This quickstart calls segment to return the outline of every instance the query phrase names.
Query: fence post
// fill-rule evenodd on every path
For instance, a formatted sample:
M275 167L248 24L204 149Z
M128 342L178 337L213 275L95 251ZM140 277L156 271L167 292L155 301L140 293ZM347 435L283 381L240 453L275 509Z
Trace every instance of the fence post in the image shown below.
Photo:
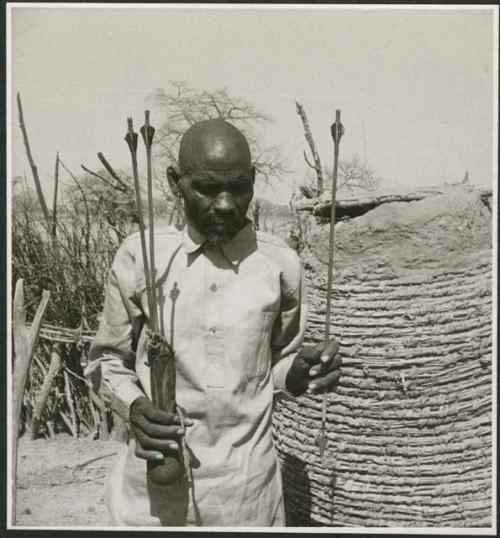
M92 402L96 405L99 410L100 416L100 424L98 425L99 437L100 440L107 441L109 438L109 429L107 417L107 412L105 404L93 389L89 383L89 393Z
M39 429L41 420L52 385L56 376L60 370L62 363L62 348L63 344L57 342L53 347L51 355L51 360L48 372L45 378L36 403L33 414L31 426L31 440L35 439Z
M12 323L13 327L14 359L12 378L12 467L12 524L15 524L16 516L16 490L18 446L20 419L24 392L31 362L37 345L41 323L47 307L50 296L50 291L43 290L42 298L29 330L26 325L26 309L24 303L24 279L19 279L16 283L14 298Z
M64 370L63 373L65 385L65 394L66 400L68 404L70 414L71 422L69 426L73 437L76 438L78 437L78 426L76 412L71 389L71 385L67 371L68 370Z

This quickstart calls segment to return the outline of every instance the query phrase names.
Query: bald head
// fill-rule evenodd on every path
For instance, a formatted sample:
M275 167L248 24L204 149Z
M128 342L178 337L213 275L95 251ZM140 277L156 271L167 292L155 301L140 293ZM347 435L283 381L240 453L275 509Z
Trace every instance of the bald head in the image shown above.
M239 130L224 120L213 119L200 122L190 127L181 140L179 152L178 170L172 166L167 167L167 177L173 193L183 198L186 218L197 230L203 234L208 245L216 247L230 240L247 222L246 214L253 195L253 188L255 176L255 170L251 163L251 154L247 140Z
M181 175L186 173L206 170L251 169L251 155L249 146L245 137L239 130L229 123L220 119L210 119L195 124L188 129L181 140L179 152L179 166Z

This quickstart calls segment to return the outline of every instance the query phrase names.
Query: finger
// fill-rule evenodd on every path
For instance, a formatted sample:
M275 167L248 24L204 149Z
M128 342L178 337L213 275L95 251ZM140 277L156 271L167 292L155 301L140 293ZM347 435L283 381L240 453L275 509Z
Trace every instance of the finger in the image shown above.
M185 429L181 426L171 423L168 425L159 424L152 422L144 415L135 416L134 418L133 424L135 428L139 428L146 434L152 437L163 439L176 438L185 434Z
M338 346L337 351L330 360L326 362L322 362L311 367L308 373L310 377L314 377L321 374L326 374L331 371L341 368L342 362L341 355L338 354Z
M177 442L173 440L161 439L157 439L149 436L139 429L134 429L137 440L143 449L150 451L158 451L162 453L166 453L168 451L172 451L178 450L179 446Z
M139 443L136 443L135 453L136 457L146 460L151 461L160 461L164 459L164 455L161 452L145 450Z
M177 439L185 434L185 429L179 426L174 425L172 426L166 426L157 424L150 422L144 417L140 417L136 419L134 425L136 429L140 429L144 433L150 437L158 439Z
M172 413L164 411L158 408L152 406L144 410L144 414L150 422L154 422L158 424L169 425L181 425L183 424L188 427L193 425L193 421L187 417L183 417L183 419L177 414Z
M334 359L329 357L328 361L323 361L323 357L321 357L321 362L313 366L308 372L310 377L314 377L320 375L324 375L331 371L335 369L334 364Z
M150 422L152 422L169 426L170 425L181 425L180 417L176 414L164 411L152 405L143 409L143 413Z
M331 372L327 375L323 377L319 377L310 382L308 386L308 390L311 391L316 392L324 390L326 388L333 388L333 386L337 384L339 379L341 375L341 370L336 370Z
M321 354L321 362L324 363L330 362L334 358L338 352L340 346L338 341L332 338L324 348Z
M320 374L321 366L322 365L314 365L313 367L309 369L308 373L309 377L314 377Z
M168 451L164 454L158 451L147 450L143 448L138 444L136 447L135 453L136 457L146 460L151 461L163 461L167 457L171 457L178 458L178 451Z

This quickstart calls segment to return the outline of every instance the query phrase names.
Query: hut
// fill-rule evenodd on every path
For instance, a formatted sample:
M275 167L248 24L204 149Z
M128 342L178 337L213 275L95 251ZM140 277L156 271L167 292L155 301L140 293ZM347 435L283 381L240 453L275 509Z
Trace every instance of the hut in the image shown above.
M336 223L334 282L332 293L332 331L341 344L344 372L335 392L328 397L326 423L328 442L323 462L314 443L321 426L321 396L309 396L278 402L275 414L275 435L282 466L288 526L482 527L492 525L492 226L491 193L466 184L399 196L337 202L341 220ZM303 253L310 309L306 341L313 344L323 339L328 252L328 203L324 200L307 200L297 205L305 247Z

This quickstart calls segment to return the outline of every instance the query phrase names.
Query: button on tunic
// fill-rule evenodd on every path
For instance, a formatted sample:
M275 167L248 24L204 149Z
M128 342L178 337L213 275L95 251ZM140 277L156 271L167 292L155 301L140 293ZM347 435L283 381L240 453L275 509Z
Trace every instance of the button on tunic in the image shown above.
M193 423L187 430L186 441L194 457L192 488L185 479L179 483L163 486L148 482L145 461L134 456L135 441L132 437L120 453L107 481L107 503L113 525L146 526L192 525L213 526L260 526L285 525L280 472L271 430L273 398L286 395L285 377L302 341L306 316L302 270L297 254L274 236L254 231L250 222L228 243L218 249L208 248L202 235L189 225L180 231L172 226L156 232L156 287L158 291L162 332L176 350L176 401ZM139 234L132 234L119 248L110 273L100 326L90 352L90 362L86 372L96 388L118 414L128 421L130 404L139 396L151 396L145 332L149 319Z

